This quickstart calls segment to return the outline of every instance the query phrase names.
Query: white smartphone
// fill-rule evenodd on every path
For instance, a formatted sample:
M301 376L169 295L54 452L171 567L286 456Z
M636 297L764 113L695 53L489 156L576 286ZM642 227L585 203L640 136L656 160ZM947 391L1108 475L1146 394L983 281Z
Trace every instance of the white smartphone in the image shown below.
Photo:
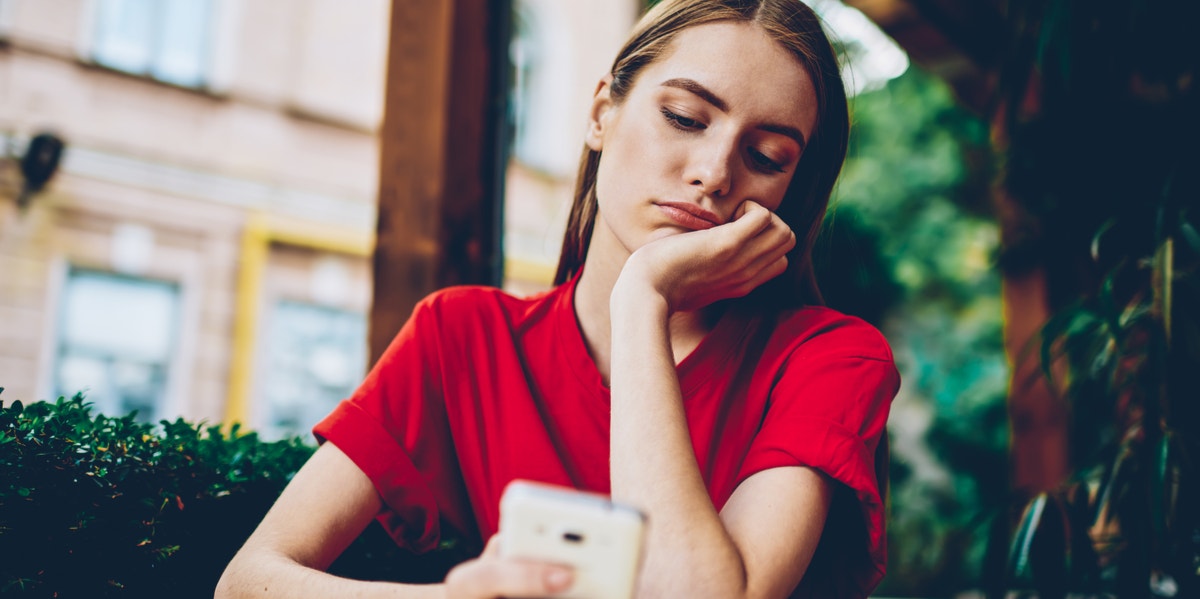
M567 591L553 596L562 599L629 599L633 594L640 563L646 516L635 508L611 501L607 496L544 483L516 480L507 486L501 498L499 551L503 556L570 565L575 571L573 584Z

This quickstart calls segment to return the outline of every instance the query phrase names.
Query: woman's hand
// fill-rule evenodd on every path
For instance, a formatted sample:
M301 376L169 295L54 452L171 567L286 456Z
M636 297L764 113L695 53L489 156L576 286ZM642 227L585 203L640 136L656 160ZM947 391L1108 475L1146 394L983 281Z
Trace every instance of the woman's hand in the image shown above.
M744 296L763 283L783 273L787 265L786 255L796 244L795 234L778 216L755 202L748 200L741 204L730 222L710 229L694 231L668 237L652 242L634 252L627 261L614 289L613 300L633 286L644 286L665 299L669 312L697 310L722 299Z
M490 539L485 550L479 558L464 562L451 570L445 580L445 598L450 599L497 599L501 597L544 597L567 590L573 581L573 571L568 567L558 565L503 558L498 553L498 534Z
M562 566L502 558L499 554L495 536L480 557L453 568L442 585L418 585L350 580L332 576L324 571L377 515L383 505L371 480L334 443L323 444L297 473L251 537L228 566L219 583L214 596L226 598L276 596L291 597L409 597L415 599L494 599L498 597L544 597L567 589L573 581L573 570Z

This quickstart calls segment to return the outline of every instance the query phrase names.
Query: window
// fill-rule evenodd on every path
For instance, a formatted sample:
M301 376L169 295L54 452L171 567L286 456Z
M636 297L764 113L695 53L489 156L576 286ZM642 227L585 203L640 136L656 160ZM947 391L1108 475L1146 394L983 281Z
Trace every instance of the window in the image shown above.
M93 59L99 64L118 70L149 77L180 86L200 87L208 83L210 34L212 27L212 0L96 0Z
M12 26L12 4L11 0L0 0L0 40L6 39Z
M510 96L511 110L514 130L513 151L515 159L530 168L560 177L573 176L579 154L578 139L563 134L576 124L578 115L571 112L570 82L575 78L572 72L573 44L567 32L565 12L553 3L516 2L513 13L513 36L508 50L513 69Z
M292 301L281 301L276 306L272 316L269 344L268 370L262 391L268 413L259 418L259 432L265 438L279 438L292 435L306 435L316 423L353 392L365 374L367 361L366 320L364 314Z
M170 360L174 349L179 309L179 287L170 283L81 269L71 269L65 286L60 313L54 379L55 394L70 396L82 390L98 412L113 416L122 416L136 409L140 421L151 422L163 416Z

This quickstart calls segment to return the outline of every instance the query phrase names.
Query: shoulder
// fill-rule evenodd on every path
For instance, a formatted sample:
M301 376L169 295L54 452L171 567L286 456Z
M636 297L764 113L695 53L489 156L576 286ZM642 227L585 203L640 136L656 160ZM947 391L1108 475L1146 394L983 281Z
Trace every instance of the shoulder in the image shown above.
M480 285L463 285L442 288L431 293L425 297L418 303L418 307L439 312L443 312L468 309L482 305L495 305L515 298L501 289L493 287Z
M475 351L491 351L491 342L548 319L537 317L548 312L548 305L554 304L553 299L559 291L555 289L527 297L518 297L497 288L484 286L454 286L441 289L430 294L417 303L411 315L392 340L380 362L392 362L402 355L405 362L417 363L415 356L422 356L426 359L441 359Z
M436 324L440 328L476 327L480 325L504 325L518 327L547 308L561 292L561 287L528 296L516 296L496 287L471 285L449 287L433 292L420 301L415 308L412 319L419 324Z
M822 306L810 306L781 313L777 319L772 331L770 344L777 351L786 354L799 354L809 357L821 355L831 358L857 358L882 361L890 364L894 362L891 349L884 335L876 328L862 319Z

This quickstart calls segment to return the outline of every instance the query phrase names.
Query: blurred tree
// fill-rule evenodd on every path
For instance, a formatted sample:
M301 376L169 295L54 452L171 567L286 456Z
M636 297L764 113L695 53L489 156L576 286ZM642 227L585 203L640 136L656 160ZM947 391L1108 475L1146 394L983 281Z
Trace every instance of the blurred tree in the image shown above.
M989 520L1006 502L1007 479L1004 464L1007 440L1003 409L1007 372L1001 340L1000 283L993 266L1000 236L989 209L992 173L987 124L958 107L944 83L912 67L881 89L854 97L851 150L814 260L828 305L880 325L891 342L904 382L890 421L892 453L889 572L879 590L880 594L940 596L977 584Z

